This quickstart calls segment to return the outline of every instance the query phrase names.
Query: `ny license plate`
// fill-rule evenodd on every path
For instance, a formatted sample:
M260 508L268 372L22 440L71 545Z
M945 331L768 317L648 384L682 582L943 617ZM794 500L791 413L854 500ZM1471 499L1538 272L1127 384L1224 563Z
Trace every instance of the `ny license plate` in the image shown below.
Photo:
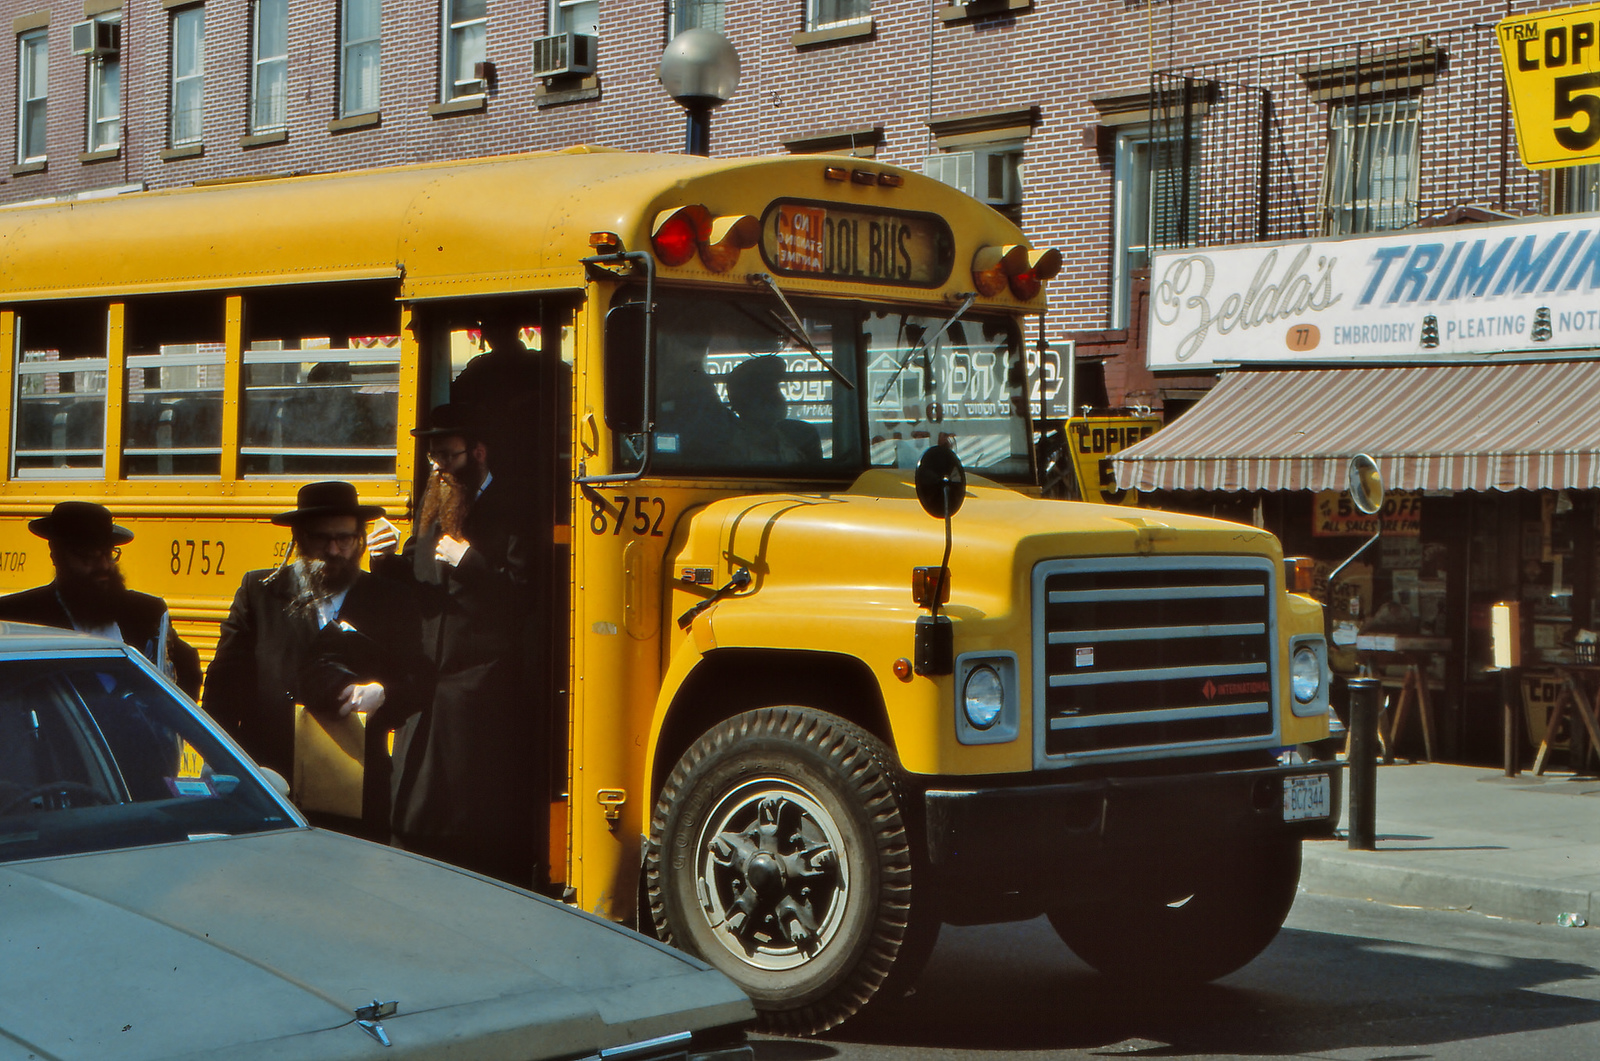
M1331 781L1328 775L1286 777L1283 792L1283 821L1294 821L1329 817L1331 812Z

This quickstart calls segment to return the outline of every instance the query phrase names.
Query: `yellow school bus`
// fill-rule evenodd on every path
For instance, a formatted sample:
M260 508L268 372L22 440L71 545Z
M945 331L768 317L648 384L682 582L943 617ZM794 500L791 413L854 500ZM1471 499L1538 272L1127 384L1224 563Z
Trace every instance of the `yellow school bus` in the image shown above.
M1169 513L1042 499L1035 454L1042 344L1027 341L1060 260L990 208L922 175L856 158L714 159L577 150L202 187L0 212L0 319L6 452L0 495L0 589L48 580L48 556L25 522L62 498L101 500L138 536L121 554L131 587L165 595L182 632L208 652L241 574L281 559L286 535L266 522L309 480L345 477L399 520L423 480L411 426L449 395L484 320L514 318L543 380L511 461L549 521L548 550L537 560L544 675L528 693L552 708L552 872L580 908L638 925L724 969L753 996L769 1029L817 1032L911 983L941 923L978 924L1049 914L1066 943L1105 973L1203 981L1246 963L1276 934L1296 890L1301 838L1331 829L1337 771L1296 762L1289 749L1326 736L1327 676L1322 617L1265 531Z

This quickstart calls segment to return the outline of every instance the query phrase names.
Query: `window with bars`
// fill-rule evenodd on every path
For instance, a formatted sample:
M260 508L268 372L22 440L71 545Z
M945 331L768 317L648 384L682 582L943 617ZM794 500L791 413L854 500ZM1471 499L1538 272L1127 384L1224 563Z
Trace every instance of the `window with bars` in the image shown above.
M252 38L251 133L259 133L283 130L286 123L287 28L287 0L256 0L254 7L254 21Z
M813 31L828 28L833 26L864 22L871 18L871 0L807 0L807 31Z
M486 60L487 0L445 0L441 98L446 101L486 94L487 86L474 69Z
M1149 126L1142 126L1118 133L1115 146L1112 283L1110 325L1119 329L1129 325L1132 273L1150 267L1153 250L1191 245L1196 239L1201 206L1198 181L1193 179L1200 170L1201 142L1197 137L1190 139L1186 171L1182 138L1159 137Z
M1324 176L1323 216L1326 235L1348 235L1410 227L1418 220L1419 100L1413 96L1363 104L1338 104L1330 107L1327 163Z
M119 52L90 58L88 65L86 121L87 128L86 143L89 152L113 149L120 146L120 105L121 65ZM97 21L115 23L120 21L120 15L99 16Z
M340 85L340 117L377 112L380 108L381 68L381 0L344 0L342 7Z
M723 32L725 28L725 14L726 0L674 0L672 11L672 33L675 35L689 29L700 28Z
M46 28L21 34L18 39L18 113L17 162L22 163L45 160L47 153L48 40Z
M173 146L200 142L203 138L204 98L204 6L196 5L172 11L171 20L171 83L169 139Z

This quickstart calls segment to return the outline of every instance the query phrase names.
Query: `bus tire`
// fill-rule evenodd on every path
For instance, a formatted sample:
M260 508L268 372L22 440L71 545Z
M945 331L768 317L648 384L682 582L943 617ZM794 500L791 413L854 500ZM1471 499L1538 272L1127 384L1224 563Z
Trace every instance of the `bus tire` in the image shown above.
M1185 860L1180 868L1154 873L1134 873L1112 885L1112 897L1103 901L1061 905L1048 915L1060 938L1081 960L1106 976L1119 979L1184 984L1206 983L1235 971L1257 957L1277 935L1296 896L1301 863L1300 839L1294 838L1249 845L1219 844L1215 849Z
M831 715L798 706L749 711L721 723L695 741L672 770L655 804L646 867L650 910L659 937L720 969L751 996L763 1031L795 1035L817 1034L850 1018L887 986L903 985L932 945L920 911L912 918L913 864L902 786L889 748L865 730Z

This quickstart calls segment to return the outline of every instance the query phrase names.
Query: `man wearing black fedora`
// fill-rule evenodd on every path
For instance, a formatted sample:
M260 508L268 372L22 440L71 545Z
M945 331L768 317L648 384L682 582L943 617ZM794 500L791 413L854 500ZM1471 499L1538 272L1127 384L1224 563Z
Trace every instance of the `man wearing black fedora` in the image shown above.
M368 522L383 515L381 507L360 504L355 486L341 480L308 484L299 490L295 509L272 517L271 523L292 529L292 552L280 568L246 572L223 626L217 652L207 672L202 706L259 761L288 777L293 777L296 703L325 716L348 716L353 710L366 714L365 769L362 790L362 833L374 839L387 839L390 777L387 733L424 705L426 680L417 607L403 587L368 574L360 568Z
M394 530L381 527L369 539L374 571L410 586L422 611L424 647L436 669L437 685L429 707L397 735L394 831L398 845L521 885L535 884L534 852L543 850L540 830L546 810L538 795L547 789L544 706L532 674L539 658L531 624L533 567L538 551L537 523L526 491L493 474L480 411L458 403L439 406L413 435L423 440L433 469L410 538L398 555Z
M167 606L161 598L127 589L117 562L121 547L134 539L131 531L114 523L109 509L91 502L69 501L57 504L48 515L29 521L29 531L47 541L56 578L49 584L0 598L0 620L72 629L121 641L137 650L172 677L193 697L200 691L199 654L172 632Z

